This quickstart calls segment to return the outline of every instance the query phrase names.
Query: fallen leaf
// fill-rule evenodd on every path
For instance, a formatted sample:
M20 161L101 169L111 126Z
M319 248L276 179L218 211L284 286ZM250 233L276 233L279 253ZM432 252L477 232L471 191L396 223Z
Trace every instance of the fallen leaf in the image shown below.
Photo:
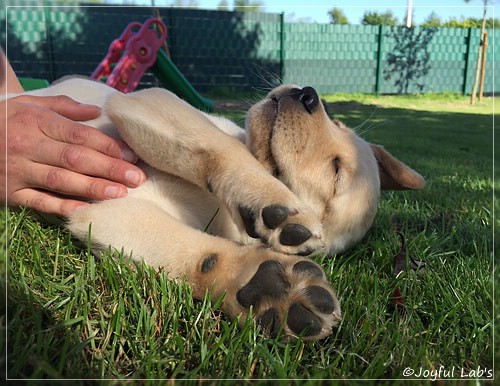
M427 267L427 263L417 260L411 256L407 255L406 250L406 244L404 236L398 229L396 232L399 236L401 240L401 245L399 253L394 256L393 261L393 271L395 276L397 276L402 272L406 272L408 265L411 272L417 272L417 275L423 276ZM402 316L405 312L405 299L402 294L400 288L396 287L393 292L392 297L391 308Z
M405 310L405 301L403 296L398 286L396 288L393 293L392 300L392 306L396 312L397 311L400 315L404 314Z
M402 272L406 271L408 262L409 259L409 267L411 272L416 272L421 277L425 275L425 271L428 266L426 262L418 260L413 257L406 254L406 244L405 239L403 235L399 230L397 233L400 237L401 241L401 245L400 252L394 256L394 267L393 271L395 276L397 276Z

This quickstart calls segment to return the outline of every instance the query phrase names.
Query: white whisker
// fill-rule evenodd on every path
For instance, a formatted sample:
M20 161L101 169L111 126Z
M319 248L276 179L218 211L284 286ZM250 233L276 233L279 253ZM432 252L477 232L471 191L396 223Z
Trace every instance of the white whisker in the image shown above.
M363 134L372 129L373 129L373 126L369 126L365 129L362 132L361 130L366 124L370 122L370 121L378 110L378 106L375 107L375 108L367 119L359 125L351 129L355 132L355 133L359 135Z

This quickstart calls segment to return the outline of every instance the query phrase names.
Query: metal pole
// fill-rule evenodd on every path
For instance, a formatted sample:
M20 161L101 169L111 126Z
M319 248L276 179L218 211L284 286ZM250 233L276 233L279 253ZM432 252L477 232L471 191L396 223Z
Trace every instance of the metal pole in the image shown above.
M285 82L285 28L285 15L283 11L280 16L280 70L280 75L279 73L280 78L280 82L283 83Z
M464 97L467 94L468 90L468 75L470 64L470 57L472 37L472 27L468 27L467 38L467 43L465 57L465 62L463 88L463 93Z
M378 96L379 95L381 90L382 72L382 61L383 43L384 39L383 39L385 31L385 29L383 25L379 25L378 47L377 48L377 66L376 77L375 92Z
M406 23L408 28L410 28L412 25L412 10L413 6L412 2L413 2L412 0L408 0L407 7L407 23Z

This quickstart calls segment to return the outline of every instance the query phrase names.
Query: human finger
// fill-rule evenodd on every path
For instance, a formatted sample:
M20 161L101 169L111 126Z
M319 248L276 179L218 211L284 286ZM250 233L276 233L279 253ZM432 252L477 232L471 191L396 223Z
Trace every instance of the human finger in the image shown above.
M12 99L19 102L32 104L49 109L65 117L74 121L85 121L97 118L101 113L101 108L98 106L80 103L69 97L64 95L54 96L43 96L23 95Z
M76 144L88 147L114 158L121 159L132 163L136 163L138 159L134 152L121 140L113 138L90 126L77 122L72 119L60 115L57 109L59 105L53 102L61 100L61 105L69 104L71 106L84 106L78 104L67 97L44 97L22 96L15 98L8 103L14 103L8 107L16 117L11 121L23 126L32 128L37 127L44 135L57 141ZM93 118L93 115L82 115L78 116L69 114L70 117L77 118Z
M45 140L38 144L37 154L32 156L33 161L66 169L89 176L98 177L124 184L130 187L136 187L143 183L146 179L145 173L138 167L122 160L116 159L84 146L73 145L49 140Z
M84 206L89 205L89 203L68 198L61 197L48 192L30 188L25 188L12 194L9 204L11 206L26 206L42 213L53 214L60 216L67 217L75 210Z
M137 157L133 151L121 140L113 138L90 126L75 121L76 116L67 117L60 115L60 111L52 110L58 106L53 106L43 98L35 99L39 105L35 105L34 102L28 103L31 99L27 98L22 104L24 106L21 115L18 119L26 125L31 125L36 124L39 130L48 137L57 141L80 145L88 147L114 158L122 159L132 163L137 162ZM66 102L69 98L65 97L53 97L58 98ZM69 105L74 106L76 102L70 100ZM84 116L80 114L80 119ZM92 116L85 116L88 118Z
M37 188L69 196L73 196L82 197L93 200L101 200L112 199L126 196L128 191L124 185L99 178L96 178L80 174L66 169L40 164L34 163L26 173L25 179L26 185Z
M121 159L132 163L136 163L138 159L134 152L121 140L113 138L92 127L61 118L56 121L45 122L40 125L40 130L49 137L57 141L84 146L95 150L101 153L117 159Z

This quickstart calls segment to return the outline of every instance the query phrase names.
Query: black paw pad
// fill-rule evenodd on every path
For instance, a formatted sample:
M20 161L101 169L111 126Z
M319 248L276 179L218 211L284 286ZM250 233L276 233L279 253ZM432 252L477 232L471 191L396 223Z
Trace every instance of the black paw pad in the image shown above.
M312 235L312 234L308 229L303 226L299 224L287 224L283 229L280 235L280 244L288 246L296 246L301 244L308 240Z
M288 312L287 323L289 327L292 331L298 335L303 334L303 336L311 336L318 335L321 331L321 323L318 317L312 312L299 303L293 303L290 307Z
M280 316L278 310L274 308L271 308L267 310L258 318L257 323L266 331L267 331L271 338L275 338L277 337L281 327L281 321Z
M249 236L253 238L257 238L261 237L257 234L255 227L255 224L256 218L254 213L250 208L239 205L239 211L240 215L242 218L245 228L246 231Z
M213 269L217 262L217 255L213 254L204 259L201 266L201 272L203 273L207 273L211 271Z
M314 248L307 248L307 249L297 253L297 255L306 257L312 254L318 250Z
M293 268L293 272L298 274L301 273L319 279L323 279L323 273L322 269L315 264L309 261L301 261L297 263L296 263Z
M318 286L312 286L305 289L304 292L305 296L307 297L317 310L325 314L332 313L335 309L335 303L333 298L327 290L322 287Z
M248 308L257 305L263 297L277 298L286 294L290 287L290 285L284 278L284 269L280 262L274 260L270 260L262 263L253 277L245 286L238 291L237 296L237 300L243 307Z
M271 205L264 208L262 212L263 221L267 228L274 229L278 227L288 216L289 212L288 208L284 207L280 205Z

